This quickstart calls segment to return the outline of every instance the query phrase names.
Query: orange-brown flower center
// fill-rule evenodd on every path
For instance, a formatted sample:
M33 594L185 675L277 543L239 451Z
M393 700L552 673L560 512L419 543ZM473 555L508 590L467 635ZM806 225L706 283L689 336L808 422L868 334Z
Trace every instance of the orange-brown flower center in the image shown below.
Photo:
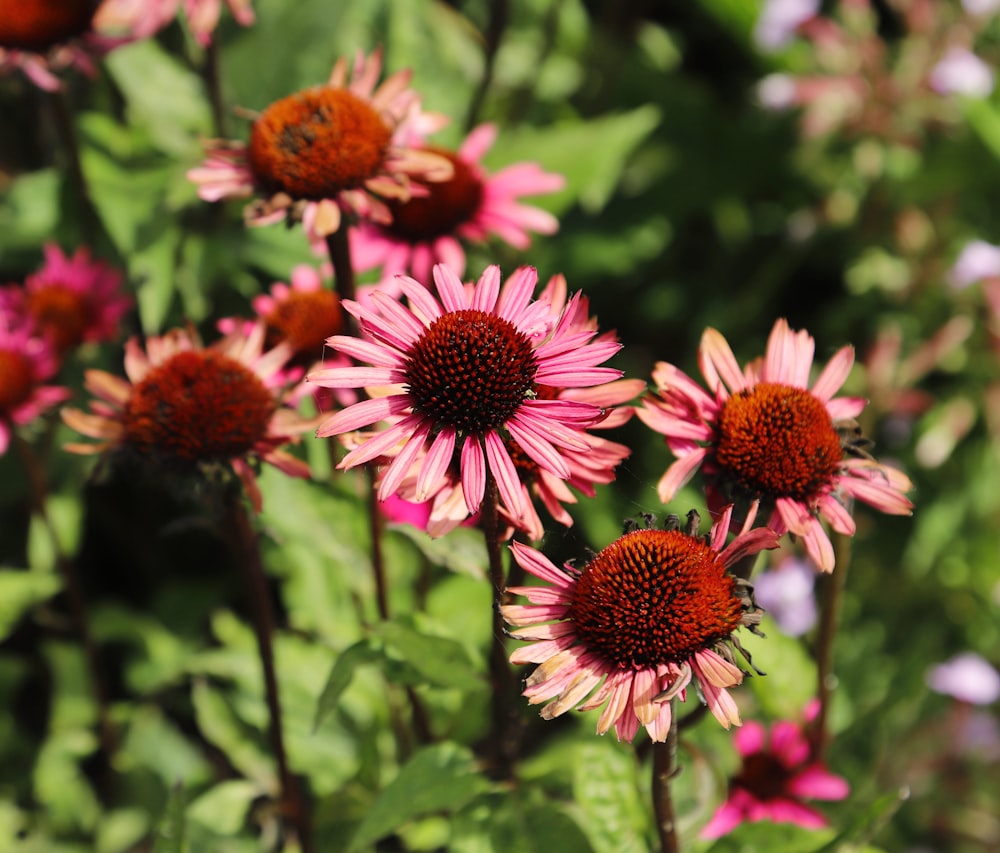
M0 417L10 413L29 398L35 385L36 381L31 359L23 353L10 350L0 350Z
M271 393L251 370L236 360L209 350L178 353L150 371L134 388L124 412L125 442L141 452L171 456L186 462L229 461L245 455L267 436L270 419L276 408L276 402Z
M314 361L321 358L325 339L342 331L343 321L339 298L333 291L320 289L313 291L290 291L286 297L277 302L265 318L267 329L266 348L270 349L282 342L288 342L293 349L295 356Z
M343 89L323 87L299 92L271 104L253 124L248 149L249 163L256 178L267 190L284 192L296 199L317 200L334 197L342 191L359 187L368 179L376 175L384 161L391 138L391 130L373 107L362 99Z
M86 330L92 318L90 307L80 294L64 285L54 284L29 292L27 298L27 311L35 320L36 327L51 339L61 353L65 353L82 342Z
M642 668L683 661L729 636L740 623L744 607L735 592L735 580L726 571L717 553L701 540L678 531L644 529L625 534L599 553L582 572L575 585L568 615L583 646L606 662L621 668Z
M454 427L461 434L482 435L501 426L516 412L532 389L537 365L531 340L506 319L478 310L469 309L447 313L435 320L412 346L405 372L408 390L415 411L426 415L441 427Z
M732 780L731 787L744 789L753 795L756 800L765 801L789 795L788 787L792 774L786 766L774 756L765 752L757 752L745 757L740 772Z
M736 393L725 403L719 416L717 445L715 451L717 461L745 492L753 496L782 497L805 500L815 496L830 485L843 457L840 439L824 404L807 390L774 383L759 383L752 388Z
M452 152L429 146L427 150L450 161L453 166L453 174L450 180L425 184L428 195L414 197L407 201L390 200L388 204L392 213L392 223L385 227L391 234L403 240L413 243L432 240L438 237L450 234L460 225L471 220L480 208L483 197L483 186L480 177L471 167Z
M37 51L43 51L89 30L97 3L92 0L0 0L0 47Z

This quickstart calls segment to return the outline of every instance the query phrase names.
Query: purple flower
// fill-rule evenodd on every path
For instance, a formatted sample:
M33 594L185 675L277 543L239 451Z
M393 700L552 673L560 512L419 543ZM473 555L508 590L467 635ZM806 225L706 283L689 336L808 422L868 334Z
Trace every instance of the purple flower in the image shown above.
M790 636L800 636L808 631L815 625L817 618L817 608L814 593L816 570L810 563L794 558L787 558L772 570L764 572L754 578L755 597L762 608L772 616L783 633Z
M820 5L819 0L767 0L756 23L754 31L754 39L759 48L768 52L773 52L785 46L794 36L799 26L817 15Z
M974 240L964 247L957 258L949 276L952 286L957 289L963 289L983 279L1000 275L1000 246L996 246L981 240Z
M1000 673L987 661L977 654L970 652L963 652L928 670L926 678L927 685L933 690L971 704L984 705L993 704L1000 696Z
M930 72L929 79L930 86L940 94L956 94L979 98L987 97L992 91L994 86L994 73L986 63L966 48L956 46L949 49Z

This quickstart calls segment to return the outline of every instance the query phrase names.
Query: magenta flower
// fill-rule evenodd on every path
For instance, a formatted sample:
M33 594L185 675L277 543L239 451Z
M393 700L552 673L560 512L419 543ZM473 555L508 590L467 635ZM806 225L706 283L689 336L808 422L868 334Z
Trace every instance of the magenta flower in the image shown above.
M71 257L67 257L56 244L50 243L44 247L45 262L41 269L27 277L24 288L11 287L0 290L0 307L23 314L28 318L36 332L51 340L59 353L65 353L84 342L99 342L112 340L118 336L122 319L132 306L132 299L121 292L122 275L101 260L91 260L89 250L81 246Z
M337 62L327 84L295 93L268 106L253 123L248 144L218 140L210 144L205 164L188 172L189 179L198 184L200 197L210 202L225 198L259 196L244 211L249 225L302 221L311 239L319 240L339 230L344 212L385 223L392 221L387 199L407 199L422 190L410 184L415 178L428 183L451 177L452 163L437 154L409 146L412 124L427 125L427 117L421 113L417 94L408 87L410 71L397 72L376 87L381 70L381 53L377 51L367 57L359 53L350 76L345 59Z
M822 828L828 825L823 815L802 801L806 799L833 801L844 799L849 793L849 786L846 780L829 772L822 763L811 759L810 747L801 726L789 721L779 721L772 726L769 732L758 722L749 722L735 734L734 742L743 760L741 771L730 780L729 795L700 833L702 838L711 839L727 834L744 822L770 821L780 823L790 823L806 828Z
M422 281L429 280L434 263L444 263L460 276L465 273L466 259L462 242L483 243L493 234L517 249L524 250L530 246L529 231L552 235L558 228L558 221L550 214L538 208L520 203L520 197L555 192L566 184L563 176L543 171L537 164L528 162L511 165L491 176L481 164L482 158L492 145L498 132L495 125L485 124L473 129L457 152L429 146L425 149L449 160L454 170L450 179L426 185L427 194L404 201L389 201L393 221L385 224L365 222L351 232L352 259L361 271L381 266L383 279L390 279L398 274L408 274Z
M61 413L67 425L81 434L98 440L98 444L82 443L66 445L68 451L80 453L98 453L121 447L152 460L188 465L230 465L242 481L255 509L260 510L261 498L254 471L255 460L266 461L291 476L307 477L309 466L280 447L316 426L284 405L282 369L290 353L284 345L264 352L264 326L258 324L249 336L237 331L207 348L190 331L179 329L146 340L145 350L134 337L125 346L125 379L100 370L88 370L84 381L87 388L95 397L89 413L67 407Z
M854 364L853 348L846 346L837 352L810 388L809 381L815 342L806 332L792 332L783 318L773 326L765 356L742 370L724 338L714 329L705 330L699 350L700 367L709 388L707 392L672 364L658 362L653 374L658 393L644 401L636 414L652 429L665 435L667 444L677 458L658 482L659 499L667 503L699 468L706 482L710 506L716 508L731 501L760 500L772 510L767 525L781 534L786 531L803 538L808 554L822 571L833 570L834 552L821 518L843 535L854 535L855 524L847 505L855 498L889 514L909 514L913 506L903 493L912 488L909 479L900 471L877 463L867 453L854 419L866 404L861 398L834 397Z
M551 320L549 303L531 300L538 276L533 268L518 268L501 290L499 267L488 267L475 286L466 287L450 268L437 264L433 273L438 299L420 282L401 276L398 281L410 308L381 292L372 293L373 309L345 299L342 305L359 320L363 339L336 335L326 342L332 349L369 363L371 367L333 368L312 373L308 380L331 389L394 385L389 394L360 402L332 416L317 430L320 437L349 433L387 419L395 422L348 453L338 467L351 468L390 454L394 457L382 476L378 497L383 500L395 492L423 454L415 500L421 502L440 490L456 457L467 511L477 512L484 496L489 469L503 503L517 518L529 511L507 440L543 469L567 479L571 473L564 451L588 449L581 432L603 417L600 407L582 401L537 399L536 385L583 389L619 378L620 371L598 366L621 348L617 341L593 341L596 331L572 329L577 296L555 322Z
M19 318L0 310L0 457L7 452L13 428L29 424L54 405L70 397L70 389L45 384L59 369L58 355L50 343L33 334L30 328Z
M734 648L742 651L733 634L739 626L755 627L760 617L748 586L726 570L741 558L778 545L775 533L765 528L751 529L752 517L728 547L725 543L731 520L731 506L712 527L710 537L700 538L692 531L643 529L630 531L598 553L581 571L567 565L560 570L540 552L515 541L511 547L518 564L548 585L509 588L508 592L526 597L530 604L502 606L504 620L518 628L511 635L531 643L510 654L512 664L539 664L526 681L524 693L531 705L546 702L540 716L549 720L571 709L589 710L605 705L596 727L600 735L614 727L619 740L631 741L642 724L653 741L665 741L671 725L671 697L685 698L688 686L694 681L713 715L725 728L741 724L738 709L726 689L741 683L744 674L735 663Z

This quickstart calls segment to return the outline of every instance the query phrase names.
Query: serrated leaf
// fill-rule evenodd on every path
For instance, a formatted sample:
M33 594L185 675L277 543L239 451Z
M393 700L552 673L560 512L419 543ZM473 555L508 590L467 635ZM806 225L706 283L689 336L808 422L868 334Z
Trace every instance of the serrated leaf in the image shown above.
M358 850L387 835L414 818L438 811L453 812L461 808L489 786L488 782L476 772L474 759L469 749L454 743L440 743L426 748L415 754L394 779L378 796L359 827L347 851Z
M56 574L45 572L10 570L0 570L0 640L5 639L13 630L22 617L34 606L55 594L61 587L60 579Z
M341 696L350 684L357 667L381 658L381 652L368 640L361 640L348 648L340 654L332 667L317 704L313 725L313 731L317 730L322 723L337 706Z
M473 664L465 647L455 640L423 633L396 620L384 623L378 627L376 634L384 643L388 655L405 663L417 673L424 682L442 687L452 687L462 689L474 689L482 685L482 681Z

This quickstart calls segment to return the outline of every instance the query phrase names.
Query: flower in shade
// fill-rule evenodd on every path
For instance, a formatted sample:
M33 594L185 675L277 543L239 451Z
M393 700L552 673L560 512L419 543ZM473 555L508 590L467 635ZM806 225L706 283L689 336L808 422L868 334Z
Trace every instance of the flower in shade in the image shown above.
M792 40L800 26L816 16L819 12L820 0L766 0L754 27L754 40L761 49L767 51L777 51Z
M755 595L759 604L775 621L782 632L789 636L801 636L811 629L817 621L817 608L815 596L815 586L816 570L809 562L789 557L772 569L754 575L753 582Z
M122 275L101 260L91 260L88 249L81 247L69 258L56 245L49 243L44 248L45 262L41 269L27 277L24 288L8 287L0 291L0 307L23 314L28 318L36 332L50 339L59 353L65 353L84 342L96 342L112 340L118 335L121 321L132 305L132 299L121 293Z
M846 780L829 772L823 763L812 758L810 746L801 726L792 721L777 721L769 729L751 720L735 734L734 743L743 760L739 773L730 779L728 797L701 832L702 838L713 839L725 835L742 823L765 821L794 824L805 828L816 829L826 827L827 822L823 815L802 801L807 799L833 801L844 799L849 793L849 785ZM807 715L814 716L819 704L814 702Z
M994 72L988 64L966 48L958 46L952 46L931 70L929 76L930 87L942 94L955 94L978 98L984 98L992 92L994 85Z
M688 529L633 529L606 547L579 572L568 564L560 570L541 553L516 541L511 548L520 567L548 585L509 588L508 592L526 597L530 604L502 606L504 620L518 628L511 635L531 643L511 653L512 664L539 664L526 680L524 694L531 704L545 703L540 715L549 720L575 707L585 711L604 706L596 727L600 735L614 727L619 740L632 740L642 724L653 741L665 741L671 725L671 697L685 698L688 686L695 683L713 714L724 727L741 724L736 704L726 689L742 682L743 672L735 663L734 648L744 654L733 632L741 625L753 629L761 618L748 585L730 574L727 569L742 558L777 546L777 534L766 528L752 529L753 512L737 537L726 546L732 507L726 509L707 537L697 537L697 513L690 514Z
M983 279L1000 277L1000 247L981 240L974 240L965 245L959 254L950 272L949 278L953 287L957 289L963 289Z
M95 21L101 3L96 0L0 0L0 74L20 71L42 90L55 91L62 87L57 72L73 68L92 76L97 72L93 61L128 39L131 33L123 33L126 38L110 38L98 32Z
M538 208L520 203L520 197L557 191L565 185L564 176L543 171L536 163L516 163L490 175L480 161L496 139L496 125L484 124L473 130L456 152L429 146L425 149L446 158L453 166L453 176L449 179L426 185L426 194L409 199L388 201L393 219L388 223L363 222L351 233L352 257L359 271L381 266L383 279L390 280L397 274L407 273L420 280L428 280L434 263L444 263L461 276L465 270L466 260L462 242L483 243L493 234L518 249L525 250L530 244L529 231L552 235L558 228L558 221L550 214Z
M59 367L58 356L50 342L34 335L24 319L0 310L0 456L7 452L13 427L27 425L51 407L71 396L68 388L43 384L55 375Z
M192 332L181 328L147 340L145 350L134 337L125 346L125 379L99 370L86 371L85 386L95 397L89 414L73 408L63 409L63 419L72 429L99 442L67 445L71 452L94 453L121 447L154 462L193 466L219 464L230 465L244 483L255 509L259 510L261 498L251 462L258 458L293 476L308 476L308 465L280 448L316 425L283 405L282 370L290 352L284 345L264 352L264 326L258 324L248 336L238 331L205 348Z
M496 482L500 499L516 518L529 511L507 439L544 470L566 479L571 473L564 450L584 451L589 447L581 432L605 416L597 405L573 400L537 398L536 385L581 389L618 379L622 372L598 366L621 348L617 341L594 340L596 331L572 328L578 294L554 322L548 302L532 300L538 276L533 268L518 268L502 288L499 267L489 267L468 289L451 269L437 264L433 272L438 298L416 280L401 276L397 281L410 306L382 292L372 293L372 309L347 299L341 304L359 321L362 337L332 336L327 343L333 350L366 362L372 367L332 368L311 373L309 380L330 388L393 386L388 394L359 402L333 415L317 430L320 437L349 433L388 419L393 423L349 452L339 465L347 469L395 453L382 476L378 494L382 500L395 493L423 453L415 498L419 502L439 491L457 455L465 506L472 514L480 508L488 478Z
M413 179L431 182L451 177L451 162L435 153L408 146L413 124L426 124L428 118L421 113L417 94L408 87L410 71L397 72L376 87L381 70L381 52L366 57L359 53L350 76L346 60L338 60L327 84L303 90L270 104L253 121L248 144L218 140L210 143L205 164L188 172L189 179L198 184L200 197L211 202L225 198L257 196L244 211L249 224L302 221L311 239L321 239L339 230L344 212L381 222L392 221L387 199L409 199L414 192Z
M971 652L963 652L940 664L934 666L928 671L926 679L928 686L935 691L971 704L988 705L1000 699L1000 672L981 656Z
M644 401L636 414L652 429L665 435L667 444L677 458L658 482L660 500L668 502L699 468L706 482L710 507L716 508L731 501L761 500L770 510L769 528L802 537L810 558L825 572L834 568L834 550L820 519L826 520L839 534L853 535L856 527L847 505L855 498L889 514L910 514L913 505L903 494L912 487L904 473L871 459L854 418L864 409L864 399L834 396L847 377L855 358L850 345L838 350L810 388L809 381L814 352L814 339L804 331L793 332L783 318L773 326L764 356L742 370L725 339L714 328L705 330L699 350L700 368L709 387L708 393L671 363L658 362L653 374L658 391Z

